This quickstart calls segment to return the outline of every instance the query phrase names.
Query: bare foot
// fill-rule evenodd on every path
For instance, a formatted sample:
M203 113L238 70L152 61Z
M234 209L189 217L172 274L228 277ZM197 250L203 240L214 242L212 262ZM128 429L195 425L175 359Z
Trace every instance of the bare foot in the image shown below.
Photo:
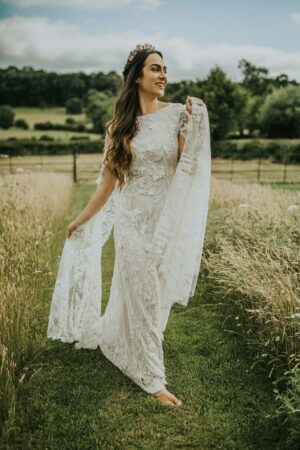
M180 406L182 403L182 401L178 399L171 393L166 389L163 389L153 394L154 397L156 398L163 404L171 406Z

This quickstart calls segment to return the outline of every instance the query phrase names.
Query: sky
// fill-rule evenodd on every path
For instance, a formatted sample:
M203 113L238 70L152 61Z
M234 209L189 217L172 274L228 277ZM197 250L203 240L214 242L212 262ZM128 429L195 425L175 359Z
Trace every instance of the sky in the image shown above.
M114 70L121 75L129 53L138 44L150 43L162 52L168 72L168 81L193 80L205 78L213 67L220 66L233 81L238 81L243 77L237 63L243 58L258 66L268 68L270 77L284 73L300 83L300 0L148 0L0 0L0 67L5 68L11 65L21 68L25 66L61 73L82 71L88 74L94 72Z

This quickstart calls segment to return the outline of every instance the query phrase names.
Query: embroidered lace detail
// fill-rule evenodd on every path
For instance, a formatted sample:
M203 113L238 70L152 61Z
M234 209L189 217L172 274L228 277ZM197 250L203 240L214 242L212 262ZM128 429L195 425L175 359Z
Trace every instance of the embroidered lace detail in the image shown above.
M179 124L179 131L181 135L185 138L186 138L188 133L191 128L192 124L192 117L190 113L184 108L181 113L180 115Z
M48 337L66 342L76 342L76 348L100 348L105 356L125 374L148 393L154 393L165 387L166 381L162 347L163 335L172 303L187 304L189 296L193 295L199 271L207 212L210 174L210 150L208 117L206 108L202 100L192 97L193 105L192 114L187 113L185 105L176 102L155 113L139 117L137 134L131 142L134 157L128 172L127 182L121 189L117 186L102 209L66 240L61 259L49 317ZM108 305L101 317L101 257L102 247L114 229L115 261ZM186 138L182 154L178 163L178 137L179 133ZM104 167L103 163L96 181L99 186L102 180ZM107 148L107 138L105 140L104 162Z

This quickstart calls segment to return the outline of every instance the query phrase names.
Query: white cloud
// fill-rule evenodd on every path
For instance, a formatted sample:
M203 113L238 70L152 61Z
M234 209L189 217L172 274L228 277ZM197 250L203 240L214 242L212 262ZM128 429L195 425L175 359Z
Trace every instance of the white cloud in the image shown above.
M16 16L0 20L0 52L1 68L10 65L21 67L25 65L60 72L81 70L87 72L116 70L120 75L130 51L139 43L150 43L163 52L165 62L168 67L169 81L178 81L182 79L192 79L204 77L214 65L218 65L234 80L239 80L241 75L237 65L239 60L244 58L257 65L267 67L271 76L286 73L290 78L300 79L300 52L286 52L270 47L261 47L253 45L238 45L210 43L195 43L181 37L169 37L165 32L151 35L139 30L132 30L125 33L93 34L83 31L76 25L68 24L62 19L53 21L46 17L34 17L28 18Z
M50 7L65 6L69 6L73 8L82 8L86 9L90 8L109 9L113 9L118 8L127 7L132 4L136 4L137 7L145 9L153 9L157 8L161 5L163 0L2 0L2 3L11 4L21 7L45 6Z
M300 14L299 12L295 12L291 14L292 21L298 25L300 25Z

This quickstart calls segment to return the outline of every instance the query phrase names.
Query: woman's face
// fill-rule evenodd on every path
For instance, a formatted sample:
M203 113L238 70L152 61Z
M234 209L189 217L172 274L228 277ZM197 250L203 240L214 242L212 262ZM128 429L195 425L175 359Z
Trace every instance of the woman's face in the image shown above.
M137 79L139 90L144 94L156 97L160 97L164 95L167 82L167 69L162 58L156 53L151 53L146 59L144 63L143 72L143 76L138 78Z

